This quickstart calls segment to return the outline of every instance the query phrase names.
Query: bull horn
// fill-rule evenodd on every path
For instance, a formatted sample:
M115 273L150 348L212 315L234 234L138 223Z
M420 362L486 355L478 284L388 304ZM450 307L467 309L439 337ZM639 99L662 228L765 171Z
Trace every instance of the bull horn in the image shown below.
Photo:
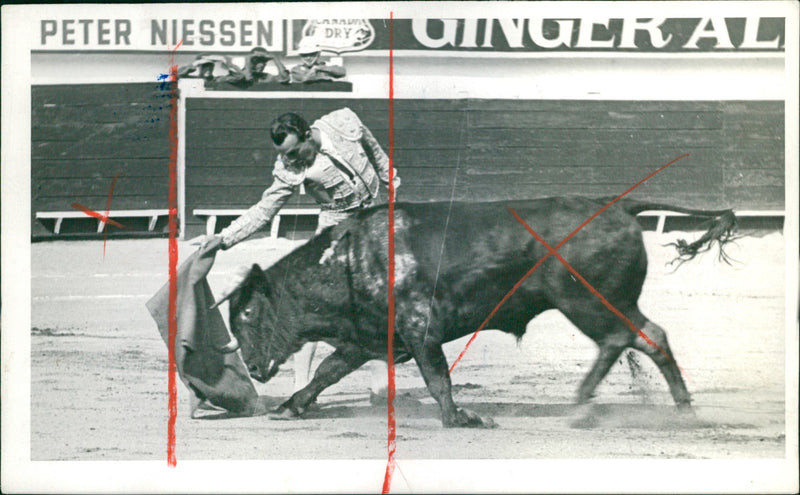
M225 345L219 348L218 351L224 354L229 354L235 352L239 349L240 345L238 340L235 336L231 336L231 340Z
M230 298L233 293L233 291L227 294L223 294L223 297L208 308L210 310L212 310L216 308L224 302Z

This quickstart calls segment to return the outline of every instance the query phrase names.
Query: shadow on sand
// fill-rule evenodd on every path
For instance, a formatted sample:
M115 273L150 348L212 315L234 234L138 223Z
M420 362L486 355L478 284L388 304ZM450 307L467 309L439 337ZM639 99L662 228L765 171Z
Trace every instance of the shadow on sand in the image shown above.
M704 419L693 414L680 411L672 405L613 403L595 404L580 406L570 403L541 404L535 403L471 402L462 401L459 406L468 408L480 415L495 418L502 425L502 418L564 418L572 428L666 429L675 430L706 428L725 426L729 428L746 428L751 425L739 424L724 425ZM383 418L387 413L387 407L382 404L370 404L366 398L348 398L325 401L305 412L300 420L318 420L374 417ZM412 391L398 394L394 402L397 417L410 420L419 419L440 419L438 404L416 399L417 394ZM276 397L261 395L259 399L260 416L273 411L285 401L286 397ZM214 420L245 417L241 415L218 410L209 410L195 419Z

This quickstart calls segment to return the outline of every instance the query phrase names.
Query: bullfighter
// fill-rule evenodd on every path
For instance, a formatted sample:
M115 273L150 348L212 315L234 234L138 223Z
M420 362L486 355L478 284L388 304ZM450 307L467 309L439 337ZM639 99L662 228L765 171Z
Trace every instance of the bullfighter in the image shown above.
M245 239L272 220L293 194L297 193L302 185L320 206L317 233L329 226L335 225L378 200L380 184L389 185L389 159L371 132L350 108L342 108L320 118L309 126L304 118L294 113L285 113L272 122L270 132L272 143L278 153L273 172L273 182L265 191L259 201L218 235L206 238L203 243L209 249L221 248L226 249ZM313 342L305 345L295 356L295 373L294 392L304 388L309 382L311 363L317 344ZM376 405L384 402L387 392L387 367L384 361L371 361L372 375L370 390L370 402ZM394 188L400 187L400 179L396 172L392 174Z

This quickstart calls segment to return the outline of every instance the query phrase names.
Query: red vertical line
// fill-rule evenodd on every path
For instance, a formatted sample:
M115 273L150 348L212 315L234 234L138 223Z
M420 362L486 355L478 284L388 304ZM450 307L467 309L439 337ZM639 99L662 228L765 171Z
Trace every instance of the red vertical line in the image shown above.
M112 180L107 200L107 206L106 210L105 215L106 221L110 214L110 211L113 193L117 179L120 174L118 172ZM103 232L104 230L103 256L103 261L105 257L107 240L108 222L104 221Z
M178 146L177 123L177 67L174 63L174 49L170 56L170 123L169 134L170 150L168 170L169 180L168 205L169 209L168 223L169 231L169 293L168 316L168 349L169 357L168 380L168 410L169 414L167 430L167 461L169 466L175 467L177 462L175 452L176 433L175 429L177 414L177 394L175 349L177 329L177 268L178 256L177 233L177 152Z
M396 439L396 424L394 407L395 387L395 373L393 351L395 312L394 286L395 282L395 253L394 200L395 193L393 180L394 176L394 137L393 114L394 92L393 59L393 12L390 12L389 35L389 99L388 103L389 151L388 155L389 163L388 186L388 288L387 292L388 302L388 332L387 347L388 381L387 387L388 405L388 436L387 443L388 457L383 486L382 493L388 493L391 486L391 481L395 465Z

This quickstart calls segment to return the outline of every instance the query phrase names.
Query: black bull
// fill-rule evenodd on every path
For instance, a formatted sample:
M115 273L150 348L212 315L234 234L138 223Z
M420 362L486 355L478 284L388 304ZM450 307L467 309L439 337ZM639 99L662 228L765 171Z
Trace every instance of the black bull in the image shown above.
M492 426L494 422L455 405L442 344L475 332L497 304L548 250L511 214L510 207L552 247L604 206L608 200L570 197L494 203L400 203L395 206L395 279L396 313L394 355L396 363L414 358L432 396L439 404L444 426ZM239 347L252 378L264 383L269 380L289 357L309 341L325 341L336 349L321 363L312 381L279 408L278 413L290 417L300 416L322 391L372 359L387 359L388 217L386 205L369 209L335 228L327 229L265 271L255 264L242 282L229 296L231 329L234 336L226 351ZM647 259L639 224L634 217L638 212L655 209L718 217L708 233L692 244L678 241L679 260L685 261L717 241L721 248L730 238L736 219L731 211L705 211L622 199L591 221L560 248L557 252L604 297L651 340L647 342L601 302L554 256L550 256L497 311L486 327L501 330L521 338L529 321L546 310L557 309L599 346L599 356L578 390L578 403L586 403L616 360L629 346L648 355L659 367L679 408L690 409L690 397L662 329L642 314L637 305L646 273Z

